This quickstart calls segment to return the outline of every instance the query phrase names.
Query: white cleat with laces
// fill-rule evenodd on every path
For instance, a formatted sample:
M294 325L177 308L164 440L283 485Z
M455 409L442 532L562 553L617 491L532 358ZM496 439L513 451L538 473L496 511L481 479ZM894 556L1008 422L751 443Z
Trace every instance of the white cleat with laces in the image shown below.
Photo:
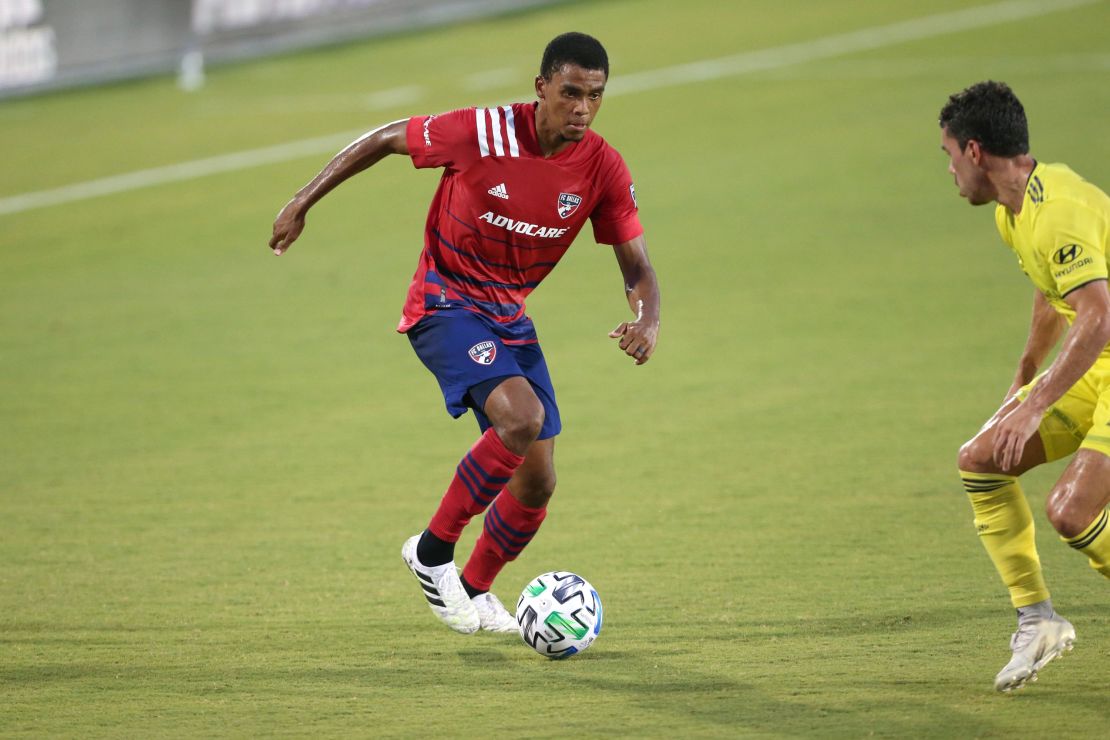
M1018 629L1011 638L1012 659L995 677L995 689L1001 692L1010 692L1037 680L1038 672L1053 659L1071 650L1076 637L1075 629L1067 620L1054 613L1050 618L1027 622L1019 625Z
M482 630L499 633L514 633L519 632L519 627L514 616L508 612L500 601L494 594L487 592L474 597L472 601L477 610Z
M429 606L435 615L451 629L462 634L472 634L477 631L481 625L478 612L474 604L466 592L453 562L438 566L430 567L422 565L417 558L417 544L422 536L418 534L408 539L403 545L402 556L406 564L419 582Z

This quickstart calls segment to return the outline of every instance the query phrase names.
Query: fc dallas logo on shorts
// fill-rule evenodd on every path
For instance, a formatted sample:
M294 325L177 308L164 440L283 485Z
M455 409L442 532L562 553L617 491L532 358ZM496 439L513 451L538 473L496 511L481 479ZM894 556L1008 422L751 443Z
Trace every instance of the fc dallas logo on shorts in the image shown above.
M481 365L490 365L495 361L497 346L491 341L483 341L471 347L468 352L471 359L475 362Z
M559 194L558 198L557 207L558 212L561 218L567 218L575 211L582 202L582 198L578 195L564 192Z

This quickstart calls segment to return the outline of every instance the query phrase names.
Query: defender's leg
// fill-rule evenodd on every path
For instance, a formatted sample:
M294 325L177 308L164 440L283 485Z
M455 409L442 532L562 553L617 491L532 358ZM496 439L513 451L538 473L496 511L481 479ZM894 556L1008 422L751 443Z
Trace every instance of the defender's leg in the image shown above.
M1085 442L1083 448L1079 450L1046 500L1046 512L1051 523L1067 544L1087 556L1090 566L1105 577L1110 578L1110 513L1106 508L1110 501L1110 455L1091 447Z
M960 451L958 461L961 477L975 515L976 530L983 545L1008 589L1014 608L1021 608L1047 600L1049 594L1044 582L1039 559L1036 549L1032 514L1017 477L1046 460L1045 448L1039 435L1034 435L1029 441L1018 465L1008 470L1000 470L993 458L994 432L997 422L1017 406L1019 402L1015 397L1005 404Z
M1018 629L1010 639L1011 659L995 677L995 689L1006 693L1037 679L1037 672L1058 655L1070 649L1075 637L1074 627L1055 612L1043 576L1035 542L1035 530L1031 511L1018 479L1022 473L1045 462L1049 455L1042 436L1049 433L1044 429L1029 440L1017 465L1007 470L1000 469L994 459L994 427L1021 401L1015 397L1004 405L960 451L959 464L962 479L974 512L977 533L1010 593L1012 603L1018 613ZM1060 453L1055 444L1051 453Z

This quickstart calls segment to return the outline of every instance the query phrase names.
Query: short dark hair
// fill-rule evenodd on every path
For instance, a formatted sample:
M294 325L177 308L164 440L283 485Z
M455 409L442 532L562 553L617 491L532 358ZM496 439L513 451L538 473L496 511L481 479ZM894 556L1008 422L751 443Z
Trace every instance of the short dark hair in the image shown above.
M985 81L973 85L956 94L951 95L940 113L939 122L941 127L964 148L969 140L975 139L987 153L1003 157L1012 157L1029 152L1028 124L1023 106L1009 86L1001 82Z
M577 32L568 32L555 37L545 49L541 63L540 74L544 79L549 79L566 64L573 64L588 70L602 70L608 79L609 63L606 51L600 42L595 38L586 34Z

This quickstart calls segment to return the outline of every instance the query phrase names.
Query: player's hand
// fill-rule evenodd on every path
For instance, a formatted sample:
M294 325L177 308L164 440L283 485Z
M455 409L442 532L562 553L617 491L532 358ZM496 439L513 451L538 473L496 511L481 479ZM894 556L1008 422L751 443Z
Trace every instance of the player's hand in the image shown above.
M1000 470L1004 472L1016 468L1020 462L1029 439L1036 433L1045 412L1027 401L1020 404L1000 420L995 429L994 437L993 458Z
M273 235L269 242L270 247L276 255L282 255L300 235L305 225L304 214L295 199L286 204L276 218L273 227Z
M658 322L649 322L639 318L635 321L622 323L609 333L610 338L619 339L618 347L635 360L635 365L642 365L649 360L656 346L659 327Z

